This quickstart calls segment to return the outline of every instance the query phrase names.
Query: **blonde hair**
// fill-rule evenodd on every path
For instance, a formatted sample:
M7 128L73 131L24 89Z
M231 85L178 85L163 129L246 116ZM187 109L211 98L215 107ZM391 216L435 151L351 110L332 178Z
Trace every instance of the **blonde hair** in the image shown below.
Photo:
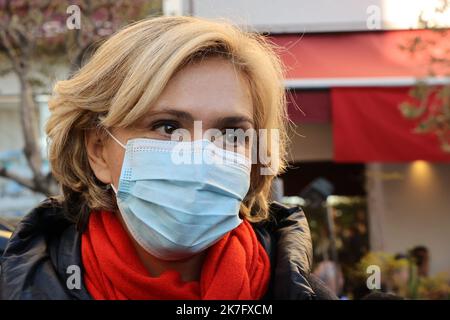
M190 17L158 17L137 22L119 31L100 46L88 63L69 79L57 82L49 104L51 115L45 130L49 138L49 158L54 176L61 185L69 219L84 224L91 209L116 210L116 204L111 192L95 176L89 165L85 143L86 131L101 127L130 127L149 111L173 75L187 64L211 56L220 56L230 61L249 80L254 112L255 129L278 129L280 134L278 161L274 174L281 172L285 166L286 124L286 105L281 64L270 43L261 35L243 31L229 23ZM273 176L259 174L261 164L253 164L250 189L241 206L241 215L253 222L265 220L269 215L269 199L270 187Z

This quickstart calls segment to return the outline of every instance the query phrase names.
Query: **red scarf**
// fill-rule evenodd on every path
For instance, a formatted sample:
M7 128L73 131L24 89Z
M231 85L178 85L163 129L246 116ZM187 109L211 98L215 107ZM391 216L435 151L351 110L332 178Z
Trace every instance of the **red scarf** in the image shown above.
M88 291L94 299L132 299L136 300L155 299L260 299L265 293L270 275L270 262L264 249L257 239L252 227L246 220L239 227L228 233L208 250L203 264L200 281L183 282L179 273L173 270L167 270L158 277L152 277L142 263L127 233L118 219L113 213L104 211L98 212L94 211L90 216L88 227L82 238L81 247L84 270L84 280Z

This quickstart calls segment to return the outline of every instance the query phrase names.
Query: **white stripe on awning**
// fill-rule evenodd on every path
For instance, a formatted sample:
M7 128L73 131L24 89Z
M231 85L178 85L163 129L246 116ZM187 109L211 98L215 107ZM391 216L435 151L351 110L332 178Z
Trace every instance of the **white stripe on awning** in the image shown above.
M286 88L293 89L310 89L321 88L344 87L396 87L413 86L418 83L418 81L424 82L429 85L443 85L450 84L450 77L429 77L420 79L412 77L378 77L376 78L313 78L289 79L284 81Z

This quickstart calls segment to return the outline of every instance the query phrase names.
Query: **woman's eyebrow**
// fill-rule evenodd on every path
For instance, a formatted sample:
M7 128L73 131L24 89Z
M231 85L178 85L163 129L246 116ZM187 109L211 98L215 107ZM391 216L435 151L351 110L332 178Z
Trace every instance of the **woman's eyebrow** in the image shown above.
M251 126L254 127L254 123L253 119L247 116L241 115L238 116L234 116L222 117L216 120L215 122L216 126L214 127L219 128L231 127L236 126L241 123L246 122L250 123Z
M237 115L231 116L221 117L215 120L215 128L221 128L229 126L231 127L239 124L244 122L248 122L253 128L254 122L252 118L248 116L244 115ZM173 116L177 118L192 122L196 119L188 112L180 110L174 109L165 109L163 110L157 111L151 114L152 118L154 116L164 115L164 114Z
M175 117L181 119L189 121L194 121L194 120L193 116L189 113L184 111L173 109L163 109L165 110L157 111L151 114L152 118L154 116L167 114Z

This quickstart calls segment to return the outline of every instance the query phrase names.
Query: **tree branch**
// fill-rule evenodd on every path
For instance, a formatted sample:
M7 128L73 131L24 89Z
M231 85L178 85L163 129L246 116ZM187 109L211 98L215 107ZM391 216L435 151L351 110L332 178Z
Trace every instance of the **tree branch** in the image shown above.
M21 185L34 191L38 191L33 181L34 180L28 179L12 172L10 172L4 167L0 167L0 177L3 177L12 180Z
M1 28L0 31L0 40L2 44L5 49L5 52L7 56L10 60L12 64L15 71L18 72L20 71L20 64L15 51L8 37L8 35L5 29Z

